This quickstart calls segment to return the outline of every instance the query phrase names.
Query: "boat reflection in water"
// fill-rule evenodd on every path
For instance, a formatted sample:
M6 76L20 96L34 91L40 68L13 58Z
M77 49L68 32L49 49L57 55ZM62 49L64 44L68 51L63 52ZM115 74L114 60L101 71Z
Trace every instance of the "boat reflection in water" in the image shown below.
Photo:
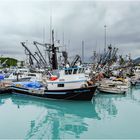
M12 95L12 102L17 105L17 106L20 110L20 107L24 106L33 105L44 109L35 120L31 120L30 123L30 127L27 131L26 136L27 139L35 138L40 139L44 138L51 139L70 138L80 138L80 137L84 132L88 131L88 125L87 120L91 119L95 119L100 120L100 118L96 112L95 107L95 102L89 102L75 101L77 102L69 101L57 101L55 100L51 101L42 99L38 99L30 97L17 95Z
M139 118L136 113L135 115L131 114L140 111L139 109L140 97L139 90L131 89L133 90L125 95L96 94L96 98L93 98L92 102L88 101L87 102L79 101L65 101L55 100L49 101L51 100L40 99L28 96L22 96L15 94L4 96L6 95L0 96L0 106L1 110L0 114L1 118L0 123L1 124L0 131L0 138L27 139L76 139L80 138L87 139L100 138L100 139L104 138L108 139L109 138L128 138L132 136L136 138L139 137L139 126L137 122L139 122ZM130 122L132 126L134 122L136 127L131 127L130 127ZM131 122L132 119L133 115L136 121ZM133 108L135 108L138 110L133 112ZM122 132L122 128L126 130Z
M140 92L140 86L135 86L131 88L129 92L128 97L130 99L134 102L138 104L140 104L140 95L139 90Z
M4 100L2 99L0 99L0 106L4 104Z
M97 95L95 99L96 105L96 110L99 115L100 113L99 117L100 115L101 119L112 118L112 117L116 117L116 116L118 113L117 106L116 108L115 101L120 101L125 97L127 96L125 95L121 95L111 94L113 95L107 94L103 94L101 93Z
M4 104L6 99L10 98L9 97L9 94L3 95L5 94L1 94L0 97L0 106Z

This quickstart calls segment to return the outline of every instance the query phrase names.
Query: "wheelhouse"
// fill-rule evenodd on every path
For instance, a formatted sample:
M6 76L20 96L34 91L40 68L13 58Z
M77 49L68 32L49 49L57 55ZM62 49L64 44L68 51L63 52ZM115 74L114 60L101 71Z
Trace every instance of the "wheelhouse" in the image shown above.
M65 75L73 75L78 74L85 73L85 68L83 67L78 67L74 68L66 68L64 69L65 73Z

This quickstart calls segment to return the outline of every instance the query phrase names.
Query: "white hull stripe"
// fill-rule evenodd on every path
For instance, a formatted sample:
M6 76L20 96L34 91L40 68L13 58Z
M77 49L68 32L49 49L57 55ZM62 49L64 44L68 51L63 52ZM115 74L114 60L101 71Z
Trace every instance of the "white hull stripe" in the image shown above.
M66 94L66 92L46 92L43 94L55 94L53 95L57 94L55 95L60 94Z
M21 89L14 87L11 88L17 90L21 91L25 91L26 92L30 90L26 89Z

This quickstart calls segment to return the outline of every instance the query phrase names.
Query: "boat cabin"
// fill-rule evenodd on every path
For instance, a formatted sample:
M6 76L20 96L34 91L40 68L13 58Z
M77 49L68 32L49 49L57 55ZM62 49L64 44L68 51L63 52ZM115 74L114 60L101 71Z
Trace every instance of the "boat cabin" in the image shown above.
M48 86L48 89L54 88L55 86L55 89L67 89L80 88L87 80L86 76L85 75L85 68L83 67L76 67L74 68L66 68L59 70L55 70L50 73L50 76L47 82Z
M57 78L66 77L74 76L85 75L85 70L87 70L83 67L76 67L74 68L66 68L59 70L54 70L50 72L49 73L50 76L57 76Z

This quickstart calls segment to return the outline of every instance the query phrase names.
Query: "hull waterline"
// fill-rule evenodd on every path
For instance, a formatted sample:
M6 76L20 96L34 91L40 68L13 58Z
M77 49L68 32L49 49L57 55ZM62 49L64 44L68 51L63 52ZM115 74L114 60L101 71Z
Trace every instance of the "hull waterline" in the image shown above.
M70 100L80 100L87 101L91 100L93 96L95 93L97 87L96 86L93 86L89 87L76 89L62 90L57 91L59 90L55 91L57 90L45 90L43 94L36 93L35 91L31 92L31 90L24 88L16 87L12 87L12 91L13 93L22 94L34 96L39 97L50 99L55 99Z

